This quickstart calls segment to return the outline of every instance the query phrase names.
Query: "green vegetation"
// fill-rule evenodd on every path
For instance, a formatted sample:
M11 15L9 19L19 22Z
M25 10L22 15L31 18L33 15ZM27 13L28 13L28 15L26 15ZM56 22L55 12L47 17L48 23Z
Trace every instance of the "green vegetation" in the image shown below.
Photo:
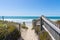
M51 40L51 38L48 33L44 30L41 31L40 28L40 26L36 26L35 29L35 31L39 37L40 40Z
M28 26L27 28L25 22L23 22L22 27L24 29L28 29Z
M21 36L20 33L17 29L15 25L13 25L14 23L6 21L4 21L4 24L2 20L0 20L0 40L10 40L8 39L12 40L16 40ZM5 24L6 24L6 25L5 26ZM7 26L7 27L6 28L6 26Z
M43 31L41 32L39 38L40 36L40 40L52 40L48 33L45 31Z
M60 20L57 20L56 23L59 24L60 24Z
M32 29L35 29L36 24L36 20L35 18L32 22L32 27L33 25Z
M52 40L50 36L45 30L41 30L41 29L40 25L36 25L36 20L34 20L33 24L33 28L31 29L35 29L36 34L38 35L40 40Z
M36 26L35 29L35 31L37 34L41 31L39 26Z
M34 28L35 27L32 27L32 31Z

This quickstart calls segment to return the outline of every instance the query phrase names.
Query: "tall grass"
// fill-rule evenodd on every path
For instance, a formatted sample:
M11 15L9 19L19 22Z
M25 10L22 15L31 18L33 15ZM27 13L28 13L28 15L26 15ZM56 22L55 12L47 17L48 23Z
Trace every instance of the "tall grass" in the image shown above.
M16 40L21 36L19 31L18 30L14 24L13 26L14 23L6 21L6 23L1 20L0 21L0 40ZM3 25L6 24L6 26ZM7 29L6 27L7 25Z

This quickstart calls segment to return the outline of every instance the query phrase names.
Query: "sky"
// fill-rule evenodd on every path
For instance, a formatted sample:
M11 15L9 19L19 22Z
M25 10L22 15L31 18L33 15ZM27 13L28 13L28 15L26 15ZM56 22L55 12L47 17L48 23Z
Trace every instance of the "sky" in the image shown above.
M60 0L0 0L0 16L39 16L43 15L48 16L60 16Z

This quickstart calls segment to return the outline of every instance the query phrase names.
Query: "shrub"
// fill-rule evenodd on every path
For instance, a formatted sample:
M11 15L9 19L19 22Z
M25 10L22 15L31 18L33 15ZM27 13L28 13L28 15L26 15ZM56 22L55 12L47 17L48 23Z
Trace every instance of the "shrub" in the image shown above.
M6 29L4 25L3 27L4 24L0 22L0 40L16 40L21 36L19 31L18 30L15 25L12 24L12 26L10 22L7 24L6 23L7 27Z
M24 29L28 29L28 26L27 28L25 22L23 22L22 27Z

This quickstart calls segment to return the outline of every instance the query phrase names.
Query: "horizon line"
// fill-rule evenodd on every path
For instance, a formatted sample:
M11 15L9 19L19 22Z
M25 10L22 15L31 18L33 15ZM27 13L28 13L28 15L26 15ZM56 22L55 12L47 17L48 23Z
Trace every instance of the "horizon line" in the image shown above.
M40 16L0 16L0 19L36 19L42 17ZM60 19L60 16L45 16L46 18L53 19Z

